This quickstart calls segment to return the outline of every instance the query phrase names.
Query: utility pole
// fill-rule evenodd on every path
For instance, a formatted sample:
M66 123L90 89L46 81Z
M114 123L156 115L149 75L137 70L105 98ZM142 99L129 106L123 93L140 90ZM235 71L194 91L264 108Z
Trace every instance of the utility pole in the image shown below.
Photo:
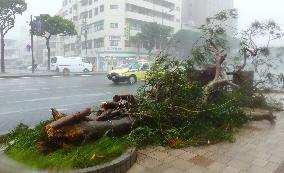
M34 56L34 38L33 40L34 32L34 28L33 17L31 14L30 18L31 18L30 24L31 28L31 47L32 61L32 73L36 72L35 71L35 67Z
M87 17L85 17L83 24L84 31L85 45L85 55L87 59L88 53L88 47L87 42L88 34L87 21Z

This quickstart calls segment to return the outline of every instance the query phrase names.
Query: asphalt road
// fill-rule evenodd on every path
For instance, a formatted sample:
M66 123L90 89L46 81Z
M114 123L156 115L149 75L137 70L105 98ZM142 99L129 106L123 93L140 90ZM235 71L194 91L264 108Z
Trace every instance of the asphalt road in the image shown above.
M46 120L51 118L51 113L50 108L56 108L64 112L70 113L79 111L84 108L94 106L98 106L100 102L112 99L113 95L118 94L135 93L140 84L132 85L124 84L116 85L107 79L105 75L97 75L93 76L89 75L81 75L83 76L71 77L61 77L57 76L53 77L33 78L3 79L0 78L0 134L4 134L16 127L20 122L28 125L33 126L41 121Z

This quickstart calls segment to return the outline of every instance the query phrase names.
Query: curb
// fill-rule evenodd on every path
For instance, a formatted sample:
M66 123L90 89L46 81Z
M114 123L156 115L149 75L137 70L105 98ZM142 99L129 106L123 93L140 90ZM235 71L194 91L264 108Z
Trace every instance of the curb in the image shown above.
M40 75L35 74L31 74L17 75L13 75L1 76L0 74L0 78L3 79L10 79L17 78L34 77L38 78L43 77L52 77L57 76L64 77L77 76L88 75L92 76L99 75L105 75L108 73L74 73L66 75L67 74L58 73L54 73L56 74L38 74Z
M125 173L136 163L137 157L137 149L135 148L130 148L119 157L116 159L110 162L96 166L83 169L74 170L69 172L68 170L68 173ZM0 166L0 171L1 173L4 171L4 172L15 173L48 173L51 171L41 171L29 170L25 168L21 165L12 160L8 159L10 158L5 159L6 157L3 152L4 151L0 151L0 164L5 164L5 166L1 165ZM11 167L11 169L15 169L13 170L8 170L8 165L10 165L9 161L10 162L12 162ZM53 173L62 173L57 171L56 171ZM3 171L2 169L3 167L4 169Z

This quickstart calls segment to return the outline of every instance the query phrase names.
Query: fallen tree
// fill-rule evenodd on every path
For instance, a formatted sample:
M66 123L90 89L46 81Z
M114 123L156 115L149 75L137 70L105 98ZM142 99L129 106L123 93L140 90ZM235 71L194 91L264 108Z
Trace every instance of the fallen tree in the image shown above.
M94 140L98 139L103 136L106 132L110 131L114 136L122 135L126 134L130 132L135 119L129 116L129 107L134 101L134 96L128 95L116 95L113 102L103 102L100 110L96 111L96 116L90 115L94 112L89 108L71 115L68 115L60 112L54 108L52 110L53 119L54 121L47 125L45 129L44 134L42 138L39 143L39 148L42 152L47 153L57 148L62 147L65 145L79 145L83 142L87 140Z

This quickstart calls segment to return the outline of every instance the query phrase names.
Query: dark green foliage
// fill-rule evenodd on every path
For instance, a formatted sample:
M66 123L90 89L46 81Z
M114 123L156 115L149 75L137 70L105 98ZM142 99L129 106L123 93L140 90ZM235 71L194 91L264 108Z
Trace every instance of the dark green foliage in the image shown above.
M33 129L29 129L26 125L19 125L13 132L8 135L8 138L5 143L13 141L11 145L9 145L5 152L9 157L29 167L36 169L52 169L67 170L75 168L84 168L97 165L103 163L110 161L122 154L129 146L128 142L123 138L116 138L105 136L96 142L91 143L87 143L79 147L75 146L67 146L62 149L53 152L46 155L38 151L38 142L42 135L42 131L49 122L44 122L39 125Z
M147 75L146 84L139 90L138 97L138 104L136 108L137 113L142 120L140 126L145 126L145 128L139 129L131 134L132 140L140 140L149 142L153 141L151 136L155 133L156 139L155 143L167 144L173 147L178 147L190 144L194 145L201 144L213 143L224 140L233 141L234 134L235 130L248 121L248 118L241 109L239 102L239 98L231 92L225 91L217 97L213 98L210 103L204 103L204 92L202 85L197 81L189 80L189 74L194 73L194 63L189 60L181 62L174 60L170 60L166 55L158 59L152 69Z

